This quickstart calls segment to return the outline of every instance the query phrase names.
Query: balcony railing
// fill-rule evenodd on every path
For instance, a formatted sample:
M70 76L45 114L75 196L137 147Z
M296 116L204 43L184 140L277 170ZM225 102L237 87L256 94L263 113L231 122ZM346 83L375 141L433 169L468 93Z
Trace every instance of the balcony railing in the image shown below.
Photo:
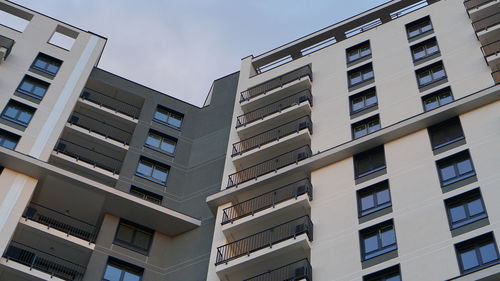
M302 67L282 75L276 78L267 81L251 88L245 91L241 92L240 97L240 103L251 99L255 97L263 94L274 89L281 87L286 84L291 82L302 78L308 76L312 82L312 73L310 65L306 65Z
M107 108L113 111L121 113L131 117L137 119L140 113L141 108L137 106L123 101L109 96L105 94L89 89L85 89L80 96L82 99L90 101L102 107Z
M250 278L243 280L244 281L296 281L304 279L308 281L312 281L312 267L307 259L304 259L297 261L275 269L270 270L266 272Z
M476 8L483 5L496 1L497 0L467 0L463 2L467 10L474 8Z
M221 224L223 225L237 220L274 206L277 204L293 198L296 198L304 194L308 194L309 200L312 200L312 186L309 179L308 178L286 185L260 195L223 209L223 216Z
M313 224L308 215L306 215L273 227L241 239L235 241L219 247L217 249L216 265L226 263L239 257L244 256L267 247L271 247L275 244L293 238L302 234L306 233L311 242L313 239Z
M498 70L494 72L493 71L492 76L494 80L495 84L500 84L500 70Z
M74 111L68 121L71 124L85 129L90 132L94 132L108 139L108 138L124 144L128 145L132 136L132 133L125 130L112 125L103 120L100 120L86 114Z
M244 114L237 117L237 121L236 128L244 126L257 120L260 120L268 116L286 109L299 104L307 100L312 106L312 96L310 90L304 90L297 93L279 100L270 104L264 106L256 109Z
M227 188L233 187L245 182L253 179L257 179L258 177L274 171L275 172L279 169L290 165L298 163L300 161L310 157L313 154L308 144L297 149L284 153L276 157L272 158L260 163L236 172L230 175L228 181Z
M64 154L71 157L76 159L77 161L81 161L94 166L108 171L114 174L118 174L120 172L122 160L106 155L97 151L93 148L88 148L83 146L60 138L54 150L58 153Z
M476 32L477 33L490 28L500 23L500 11L496 13L488 16L473 22L472 23L473 27Z
M232 155L233 157L243 153L271 142L276 141L291 134L300 132L302 130L307 128L312 135L312 122L309 116L304 116L302 117L266 131L259 134L243 140L234 144L233 143Z
M3 257L9 261L11 260L22 264L29 267L46 273L58 278L66 280L82 280L85 271L85 267L47 253L17 242L12 241L4 253Z
M78 219L62 213L32 202L27 207L23 215L24 218L34 221L63 232L69 235L74 236L87 241L90 243L94 243L96 239L97 228L93 225Z
M500 40L498 40L491 43L487 44L482 47L485 57L486 57L500 53Z

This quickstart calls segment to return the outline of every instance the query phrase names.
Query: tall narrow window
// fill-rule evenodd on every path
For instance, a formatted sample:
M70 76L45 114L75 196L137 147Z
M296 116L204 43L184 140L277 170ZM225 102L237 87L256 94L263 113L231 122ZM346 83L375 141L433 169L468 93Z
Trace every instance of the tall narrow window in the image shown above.
M136 174L138 176L145 178L163 185L166 185L167 178L169 173L169 167L155 161L147 159L142 157L139 162L137 167Z
M45 95L50 84L34 77L26 75L18 87L16 91L34 98L41 100L44 96Z
M468 273L499 262L499 257L498 248L493 236L491 232L478 237L462 242L456 245L455 246L460 267L462 273Z
M22 103L18 102L14 100L10 100L2 113L1 117L5 119L25 127L29 124L35 112L35 109Z
M57 74L62 64L62 61L60 60L45 54L41 53L38 54L38 55L31 66L31 69L37 71L41 72L50 76L53 77Z
M160 122L178 129L181 127L184 118L182 114L166 108L161 106L158 106L156 111L154 115L154 120Z
M392 220L391 220L360 231L362 255L362 259L365 260L393 251L397 249L396 237L394 227Z

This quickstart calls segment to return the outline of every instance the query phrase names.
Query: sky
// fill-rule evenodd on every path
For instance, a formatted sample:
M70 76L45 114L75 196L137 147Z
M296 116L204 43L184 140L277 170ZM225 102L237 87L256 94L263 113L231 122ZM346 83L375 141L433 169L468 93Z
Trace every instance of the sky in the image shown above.
M85 30L93 32L108 38L106 46L98 67L128 79L198 106L202 105L214 80L239 70L241 58L251 55L255 56L384 3L389 0L312 0L306 1L286 0L121 0L13 0L11 1Z

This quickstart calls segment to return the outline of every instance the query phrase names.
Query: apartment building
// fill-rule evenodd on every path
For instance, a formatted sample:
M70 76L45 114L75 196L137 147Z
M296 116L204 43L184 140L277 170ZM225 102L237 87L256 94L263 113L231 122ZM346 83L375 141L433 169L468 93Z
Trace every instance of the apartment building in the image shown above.
M206 280L215 219L206 203L206 197L220 188L238 78L237 72L214 81L204 106L197 107L105 71L96 67L107 39L7 1L1 0L0 5L0 108L0 184L0 280Z
M500 2L492 0L394 0L257 56L250 55L242 60L221 190L206 200L217 216L207 281L279 281L283 280L336 281L500 280L498 241L500 237L500 156L500 85L499 66Z

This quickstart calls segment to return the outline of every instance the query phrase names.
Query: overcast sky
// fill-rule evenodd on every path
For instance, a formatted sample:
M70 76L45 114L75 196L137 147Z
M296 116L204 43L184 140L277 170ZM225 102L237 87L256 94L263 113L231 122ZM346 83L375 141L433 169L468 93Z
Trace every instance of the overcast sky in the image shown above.
M88 30L108 38L107 44L98 67L196 105L201 105L205 99L213 80L239 70L240 66L240 59L249 55L257 55L388 1L386 0L357 0L353 1L341 0L201 0L147 0L12 0L17 3L83 29Z

